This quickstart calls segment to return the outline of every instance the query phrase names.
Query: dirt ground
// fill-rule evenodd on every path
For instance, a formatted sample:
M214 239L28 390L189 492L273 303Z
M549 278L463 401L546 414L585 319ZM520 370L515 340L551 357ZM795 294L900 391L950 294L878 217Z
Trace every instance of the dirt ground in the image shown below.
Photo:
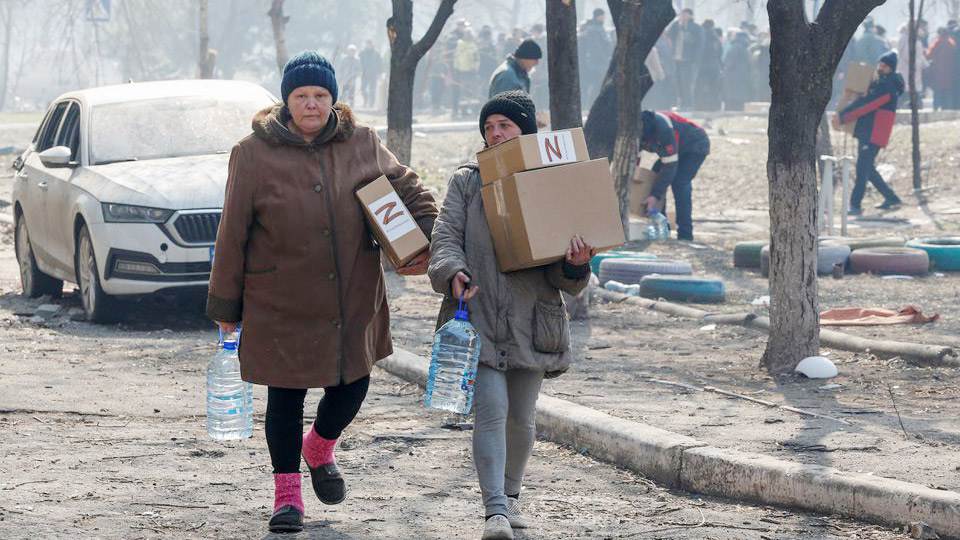
M96 326L70 318L80 303L71 294L62 299L63 314L44 324L29 324L29 315L44 301L20 298L10 227L0 225L0 491L0 537L153 538L263 538L270 501L269 461L261 432L243 443L225 445L206 439L203 430L203 370L214 338L201 314L157 298L131 305L130 319L124 325ZM544 385L545 393L698 438L710 444L921 483L936 488L960 490L958 395L953 370L914 367L899 359L880 360L868 354L831 352L841 374L834 380L771 379L757 366L765 341L762 333L737 327L700 330L698 323L614 304L594 304L590 319L572 323L576 363L569 373ZM475 538L480 534L479 497L469 459L469 434L440 429L443 418L423 410L416 390L378 370L370 398L339 453L353 490L343 507L328 509L307 496L308 538ZM901 538L896 533L860 524L667 492L638 477L545 442L538 442L524 498L538 525L526 538ZM731 252L734 242L765 237L767 224L764 123L754 119L725 119L712 122L713 152L694 184L696 245L671 244L649 248L660 256L689 260L698 274L722 275L727 284L728 302L705 310L763 313L749 302L767 291L760 274L733 269ZM936 324L857 329L852 333L926 343L958 344L958 275L949 274L908 281L887 281L870 275L820 280L822 308L859 305L897 308L910 304L943 317ZM903 210L850 223L852 234L913 236L954 232L960 205L956 166L958 122L924 125L926 173L935 189L925 210L908 203ZM426 355L440 299L424 279L389 276L396 345ZM477 148L478 135L467 133L415 136L414 163L440 198L451 170ZM909 133L898 127L891 147L879 160L896 168L891 184L907 202L913 200L906 175ZM816 412L838 420L814 418L654 380L715 387ZM10 160L0 156L0 200L10 200ZM257 411L262 415L264 395L257 390ZM0 139L23 138L8 129Z

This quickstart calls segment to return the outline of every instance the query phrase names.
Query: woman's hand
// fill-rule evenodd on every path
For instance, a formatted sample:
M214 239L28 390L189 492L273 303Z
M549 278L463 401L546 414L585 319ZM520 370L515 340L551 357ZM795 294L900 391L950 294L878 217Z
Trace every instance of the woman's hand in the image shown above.
M396 269L396 273L399 275L409 276L426 274L430 259L430 250L428 249L422 252L402 267Z
M215 321L223 335L227 336L237 331L238 323L229 322Z
M584 240L582 236L576 235L570 240L570 247L566 253L566 261L570 264L576 266L580 266L588 263L597 252Z
M461 271L455 275L451 282L451 291L455 300L459 300L466 290L464 301L469 301L480 291L478 286L469 287L470 281L470 277Z
M645 201L646 208L648 214L657 208L659 202L658 198L654 196L649 196Z

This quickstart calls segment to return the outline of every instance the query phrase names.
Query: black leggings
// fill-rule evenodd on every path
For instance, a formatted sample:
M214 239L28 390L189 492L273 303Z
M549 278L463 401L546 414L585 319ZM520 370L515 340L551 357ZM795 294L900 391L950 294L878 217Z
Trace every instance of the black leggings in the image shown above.
M299 472L302 446L303 428L303 408L307 390L269 387L265 423L266 438L274 473L278 474ZM367 394L370 378L368 376L351 383L325 388L323 397L318 406L314 428L319 436L330 440L339 438L342 432L355 418Z

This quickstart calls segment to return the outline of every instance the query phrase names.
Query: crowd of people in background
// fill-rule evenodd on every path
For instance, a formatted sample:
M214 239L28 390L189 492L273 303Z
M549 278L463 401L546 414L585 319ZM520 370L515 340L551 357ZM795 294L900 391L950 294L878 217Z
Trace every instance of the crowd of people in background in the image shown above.
M749 102L769 102L770 33L745 20L738 27L721 28L711 18L698 22L692 9L684 9L663 33L645 62L654 85L643 100L647 108L710 111L743 111ZM516 27L509 32L500 32L487 25L477 28L461 17L450 31L440 37L417 68L414 106L461 119L477 113L488 96L493 74L526 39L535 42L543 53L537 66L528 72L530 92L539 111L549 109L547 44L545 24L538 22L527 28ZM921 97L931 96L934 109L960 109L960 27L955 19L931 33L926 20L918 24L916 85ZM381 53L369 39L362 50L350 44L336 61L345 100L367 109L384 109L389 50ZM616 36L604 10L598 8L578 28L581 101L585 110L590 108L599 93L614 50ZM851 40L836 71L832 109L842 93L844 75L851 62L875 64L880 56L895 49L902 60L897 71L908 81L909 24L901 24L897 36L889 36L886 29L868 18L859 34ZM902 100L909 99L909 87Z

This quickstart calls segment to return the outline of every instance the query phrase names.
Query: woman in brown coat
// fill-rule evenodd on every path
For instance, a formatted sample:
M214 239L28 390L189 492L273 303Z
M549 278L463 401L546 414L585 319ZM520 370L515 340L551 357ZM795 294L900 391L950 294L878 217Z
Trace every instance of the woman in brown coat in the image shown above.
M275 504L269 527L273 531L301 531L304 513L300 487L300 452L309 468L315 493L325 504L337 504L345 498L346 486L333 458L336 441L356 415L366 395L373 363L392 353L388 308L379 250L371 239L355 190L385 174L428 237L437 214L434 200L413 171L398 162L371 128L356 123L349 107L337 103L337 83L332 65L319 54L305 51L285 64L281 89L284 103L260 112L253 120L253 134L240 141L232 151L222 219L218 231L207 312L226 334L242 322L243 328L239 352L243 380L269 386L265 427L275 480ZM304 399L309 388L325 388L314 425L302 434ZM426 252L397 272L405 275L424 274L430 256Z

